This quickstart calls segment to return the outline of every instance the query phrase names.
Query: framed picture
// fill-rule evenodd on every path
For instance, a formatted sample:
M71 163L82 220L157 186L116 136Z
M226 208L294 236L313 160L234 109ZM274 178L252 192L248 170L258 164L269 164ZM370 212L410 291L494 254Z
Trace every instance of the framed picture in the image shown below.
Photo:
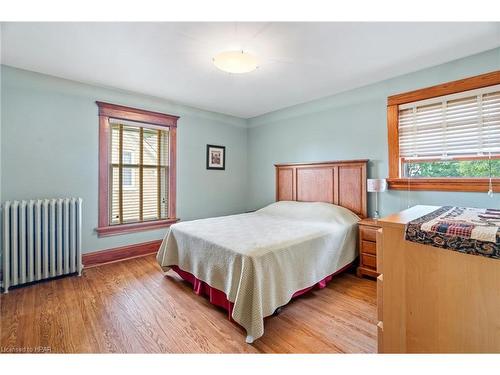
M207 159L206 161L207 169L225 170L225 146L207 145Z

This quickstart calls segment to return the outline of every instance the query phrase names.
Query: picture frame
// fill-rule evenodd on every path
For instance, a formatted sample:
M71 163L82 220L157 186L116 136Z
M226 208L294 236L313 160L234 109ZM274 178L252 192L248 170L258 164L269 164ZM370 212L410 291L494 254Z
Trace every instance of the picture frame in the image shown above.
M225 170L226 149L225 146L207 144L206 163L206 169L211 170Z

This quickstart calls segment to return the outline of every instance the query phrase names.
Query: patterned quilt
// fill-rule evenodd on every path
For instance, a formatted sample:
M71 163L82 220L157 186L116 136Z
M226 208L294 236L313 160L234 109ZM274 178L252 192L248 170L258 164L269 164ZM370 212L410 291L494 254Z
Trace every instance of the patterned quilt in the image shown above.
M431 213L414 220L407 224L405 238L410 241L469 254L483 256L498 259L500 259L500 209L485 209L444 206Z

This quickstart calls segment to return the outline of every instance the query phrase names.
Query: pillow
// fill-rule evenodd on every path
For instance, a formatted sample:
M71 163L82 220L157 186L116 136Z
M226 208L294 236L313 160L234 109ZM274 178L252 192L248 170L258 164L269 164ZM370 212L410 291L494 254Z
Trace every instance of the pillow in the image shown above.
M346 208L333 204L322 202L308 202L286 201L278 201L280 202L273 203L261 209L256 211L256 213L281 217L288 219L293 219L307 221L313 221L344 224L353 224L359 221L361 219L355 214Z

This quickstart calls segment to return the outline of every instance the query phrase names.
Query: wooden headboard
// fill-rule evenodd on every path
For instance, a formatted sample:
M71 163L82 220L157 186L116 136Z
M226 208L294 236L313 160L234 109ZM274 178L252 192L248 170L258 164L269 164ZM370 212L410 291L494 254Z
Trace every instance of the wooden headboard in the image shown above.
M312 202L316 201L332 203L347 208L363 218L367 218L366 169L368 160L348 160L344 161L331 161L325 162L303 163L275 164L276 172L276 201L285 200Z

